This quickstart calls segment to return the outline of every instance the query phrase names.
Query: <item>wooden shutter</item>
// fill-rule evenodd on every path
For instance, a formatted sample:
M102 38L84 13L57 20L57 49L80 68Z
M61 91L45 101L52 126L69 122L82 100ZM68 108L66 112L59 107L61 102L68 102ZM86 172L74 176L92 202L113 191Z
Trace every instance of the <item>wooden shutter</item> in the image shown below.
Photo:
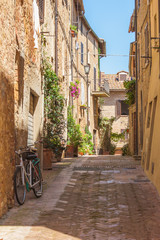
M81 41L81 62L83 65L83 43Z
M96 68L94 66L94 89L96 92Z
M116 115L119 116L121 115L121 100L117 100L116 105Z
M40 23L44 23L44 1L46 0L39 0L39 11Z
M30 103L29 107L28 122L28 138L27 145L32 145L34 142L34 116L33 118L34 112L34 96L31 92L30 97Z

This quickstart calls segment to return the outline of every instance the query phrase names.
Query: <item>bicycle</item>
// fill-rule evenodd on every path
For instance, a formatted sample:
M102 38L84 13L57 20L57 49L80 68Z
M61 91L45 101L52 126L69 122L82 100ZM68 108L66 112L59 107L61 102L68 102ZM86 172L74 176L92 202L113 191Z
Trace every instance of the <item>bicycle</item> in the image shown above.
M21 148L17 151L15 151L20 160L20 164L15 166L17 167L16 168L14 176L14 188L17 202L21 205L23 205L25 201L26 195L26 189L28 193L32 190L37 198L41 197L42 195L42 180L43 182L40 166L40 160L37 156L36 153L37 149L33 148L34 145L30 145L25 148ZM33 144L35 144L41 141L38 141Z

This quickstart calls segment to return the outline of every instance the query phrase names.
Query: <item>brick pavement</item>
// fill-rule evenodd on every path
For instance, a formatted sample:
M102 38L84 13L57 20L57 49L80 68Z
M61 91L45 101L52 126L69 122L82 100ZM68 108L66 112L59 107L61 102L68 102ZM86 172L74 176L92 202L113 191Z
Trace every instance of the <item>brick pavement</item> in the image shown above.
M24 205L20 207L15 206L0 222L0 239L9 240L46 240L50 239L59 240L123 240L156 240L160 239L160 199L154 187L144 174L142 170L139 162L135 162L132 158L116 156L100 156L96 157L82 158L73 161L65 160L59 165L54 164L52 171L45 172L45 189L42 198L36 199L31 195Z

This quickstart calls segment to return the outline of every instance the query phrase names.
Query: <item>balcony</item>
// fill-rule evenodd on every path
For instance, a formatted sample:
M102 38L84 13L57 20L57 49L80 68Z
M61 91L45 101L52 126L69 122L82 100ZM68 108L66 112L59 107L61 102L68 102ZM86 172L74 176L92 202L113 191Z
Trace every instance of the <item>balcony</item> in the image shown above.
M99 90L96 90L92 91L92 96L97 97L110 97L109 92L109 85L107 81L105 81L101 87L100 86Z

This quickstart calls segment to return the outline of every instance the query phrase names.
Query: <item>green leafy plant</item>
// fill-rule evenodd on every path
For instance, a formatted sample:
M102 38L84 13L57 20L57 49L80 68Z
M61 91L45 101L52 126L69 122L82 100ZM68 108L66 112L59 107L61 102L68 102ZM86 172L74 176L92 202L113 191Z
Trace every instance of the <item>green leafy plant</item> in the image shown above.
M114 155L115 154L116 146L115 144L111 143L110 144L109 154L111 155Z
M63 143L65 142L64 138L64 134L65 124L63 109L64 111L64 98L60 92L61 90L60 85L60 81L56 74L55 73L52 68L52 66L47 59L43 59L43 64L44 86L44 113L45 117L44 128L44 147L49 148L51 148L57 157L61 153L64 148L63 147Z
M109 154L113 155L115 152L116 148L116 144L119 140L124 139L124 136L125 132L118 134L120 133L113 133L112 130L112 126L115 119L114 117L110 118L110 119L105 117L101 119L99 119L100 137L100 143L101 147L104 151L108 151L109 153Z
M80 125L78 124L76 124L75 119L73 117L72 113L72 109L70 106L68 109L67 126L67 139L68 137L67 145L73 145L75 147L80 146L82 142L82 132L80 130Z
M124 86L126 89L126 95L127 99L125 100L126 104L128 104L130 106L135 103L135 94L136 80L134 79L130 81L124 81Z
M77 35L78 31L77 30L77 26L73 25L70 25L70 29L76 33Z
M125 132L118 134L120 133L113 133L112 131L111 135L111 139L115 142L119 142L117 141L124 139L125 137Z
M131 154L129 148L129 144L125 144L122 148L122 155L125 156L130 156Z
M85 132L82 137L82 142L79 148L79 152L83 152L81 153L86 154L92 155L94 152L94 145L92 141L92 135L89 130L87 125L85 128Z

